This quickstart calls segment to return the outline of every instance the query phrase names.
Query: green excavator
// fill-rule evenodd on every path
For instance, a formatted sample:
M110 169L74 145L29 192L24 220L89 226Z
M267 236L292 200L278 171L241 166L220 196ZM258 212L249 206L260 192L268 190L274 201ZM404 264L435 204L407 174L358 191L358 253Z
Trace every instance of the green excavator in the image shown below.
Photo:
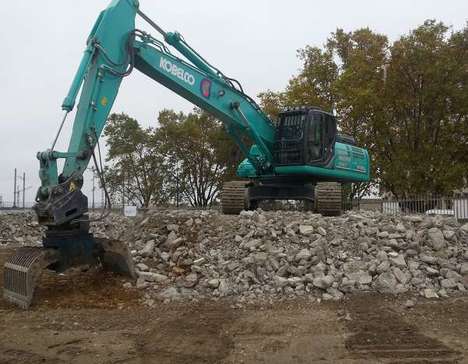
M95 152L100 137L123 79L137 70L213 115L223 123L227 132L237 144L245 156L237 171L240 180L226 183L220 195L222 211L227 214L236 214L245 209L255 209L263 200L305 200L305 205L325 215L339 215L342 204L341 183L369 181L369 156L367 151L356 146L353 138L338 134L336 118L332 114L313 107L302 107L286 110L274 121L267 116L252 98L245 94L239 82L227 76L197 53L178 32L166 32L139 9L139 0L114 0L99 16L89 35L83 57L62 107L65 114L51 148L38 154L41 185L37 193L35 209L39 223L46 227L41 247L20 248L4 265L4 298L24 308L29 308L40 272L46 268L61 272L71 267L86 264L100 264L105 268L135 276L134 269L126 245L121 242L98 239L91 234L87 197L82 193L83 175L91 158L102 179L102 168ZM67 116L74 108L77 97L81 90L68 150L64 152L56 151L55 146ZM134 27L137 14L158 32L161 40ZM58 173L58 159L64 159L63 169ZM179 52L179 57L170 51L171 47Z

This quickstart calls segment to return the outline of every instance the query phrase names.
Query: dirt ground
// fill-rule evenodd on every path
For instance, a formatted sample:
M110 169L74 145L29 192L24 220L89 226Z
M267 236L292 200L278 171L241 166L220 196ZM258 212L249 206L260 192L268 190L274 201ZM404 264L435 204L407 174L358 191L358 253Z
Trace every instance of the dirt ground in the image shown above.
M367 294L356 295L342 302L310 302L300 301L240 309L231 308L229 302L161 305L153 309L138 304L139 292L122 288L123 279L105 273L86 272L64 276L45 276L38 289L33 307L28 311L19 310L0 299L0 363L219 363L468 363L468 298L457 298L441 301L420 300L414 308L409 309L402 306L406 299ZM8 249L0 249L0 264L12 252Z

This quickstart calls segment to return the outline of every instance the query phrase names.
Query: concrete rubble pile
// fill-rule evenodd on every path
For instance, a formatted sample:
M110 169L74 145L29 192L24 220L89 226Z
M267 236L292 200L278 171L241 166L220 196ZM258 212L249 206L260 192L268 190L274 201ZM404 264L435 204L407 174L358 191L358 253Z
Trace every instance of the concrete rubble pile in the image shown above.
M0 245L16 244L25 245L35 245L40 243L42 235L43 228L39 226L33 213L10 213L8 214L0 214Z
M392 294L411 292L431 299L465 293L468 288L468 224L460 225L452 218L416 216L392 216L371 212L349 212L341 217L323 217L317 214L287 211L267 212L260 211L242 212L240 216L225 216L215 211L155 211L142 218L129 222L118 216L96 228L104 235L129 241L138 272L137 288L146 289L149 303L156 299L168 300L232 297L241 302L252 302L256 300L302 296L310 296L328 300L337 300L354 291L373 291Z
M436 298L464 294L468 288L468 224L461 225L451 218L420 216L392 216L374 212L349 212L340 217L323 217L317 214L291 211L243 211L240 216L225 216L216 211L178 210L155 210L134 219L111 214L101 222L93 223L93 230L96 236L122 240L128 242L137 269L138 279L136 283L128 282L123 286L143 290L145 302L151 305L158 301L197 300L205 298L228 298L240 304L266 300L278 300L302 296L328 300L338 300L355 291L369 291L390 294L408 293L429 298ZM0 215L1 243L38 243L41 231L32 214L24 215Z

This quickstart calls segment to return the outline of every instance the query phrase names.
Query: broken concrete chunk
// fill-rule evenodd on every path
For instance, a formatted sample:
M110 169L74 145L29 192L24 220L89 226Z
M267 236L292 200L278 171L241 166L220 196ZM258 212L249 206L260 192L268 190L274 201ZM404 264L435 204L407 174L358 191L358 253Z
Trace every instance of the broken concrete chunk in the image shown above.
M308 235L313 233L314 231L314 230L313 226L309 225L300 225L299 227L299 231L301 235Z

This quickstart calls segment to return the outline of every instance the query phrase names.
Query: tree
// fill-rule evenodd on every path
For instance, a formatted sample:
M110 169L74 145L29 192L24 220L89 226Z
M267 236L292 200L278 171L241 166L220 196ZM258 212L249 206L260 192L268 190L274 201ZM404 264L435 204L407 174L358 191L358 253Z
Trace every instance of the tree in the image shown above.
M385 92L387 103L385 109L388 122L379 129L378 145L383 185L395 194L406 196L413 193L425 193L446 194L466 184L466 168L468 148L467 139L467 110L468 92L466 87L468 78L468 46L467 27L462 32L448 33L448 28L443 24L431 20L396 41L391 50L391 62L389 66Z
M382 189L401 197L419 193L446 193L467 184L468 134L467 110L468 106L468 28L449 34L446 25L430 20L390 45L385 35L375 33L366 27L349 33L339 29L331 35L323 48L307 47L298 52L303 65L298 75L293 77L284 91L260 93L261 104L270 115L275 115L283 106L313 105L336 112L341 130L353 136L360 145L370 150L373 180L381 185ZM353 194L361 195L372 187L368 184L353 185Z
M143 129L136 120L125 114L111 114L104 133L109 151L107 159L109 163L105 174L107 186L114 203L119 203L123 200L145 207L173 202L186 202L192 206L205 208L213 203L224 181L234 178L237 166L241 158L240 153L219 122L211 116L199 110L189 114L177 113L171 110L163 110L158 117L159 127Z
M335 96L335 109L340 127L343 133L353 136L358 145L369 150L371 159L371 173L373 180L369 182L352 184L350 197L358 200L371 191L379 177L378 161L375 149L375 131L381 123L385 123L382 108L384 101L383 96L385 64L387 63L388 41L384 35L374 33L368 27L347 33L340 29L331 35L326 46L329 52L337 59L338 75L331 85L331 91Z
M159 115L158 119L160 126L156 133L157 142L164 157L165 169L168 173L167 179L170 183L172 196L179 192L190 205L196 207L206 207L212 204L221 188L223 182L234 175L238 162L239 155L235 150L235 146L225 132L221 124L208 114L198 110L187 115L164 109Z
M163 159L155 141L155 129L142 129L136 120L123 113L121 114L112 114L109 118L104 134L109 150L107 160L110 164L106 169L105 178L108 189L115 203L122 200L143 207L148 207L153 203L161 203L167 200L168 195L165 187L165 175Z
M303 67L300 73L289 81L287 88L284 92L274 92L270 90L259 94L262 108L271 118L275 119L279 112L286 107L303 106L303 105L320 107L329 111L333 110L334 100L334 96L332 90L332 86L337 77L338 68L333 59L333 54L328 50L322 50L316 47L307 47L298 51L298 57L303 63Z

